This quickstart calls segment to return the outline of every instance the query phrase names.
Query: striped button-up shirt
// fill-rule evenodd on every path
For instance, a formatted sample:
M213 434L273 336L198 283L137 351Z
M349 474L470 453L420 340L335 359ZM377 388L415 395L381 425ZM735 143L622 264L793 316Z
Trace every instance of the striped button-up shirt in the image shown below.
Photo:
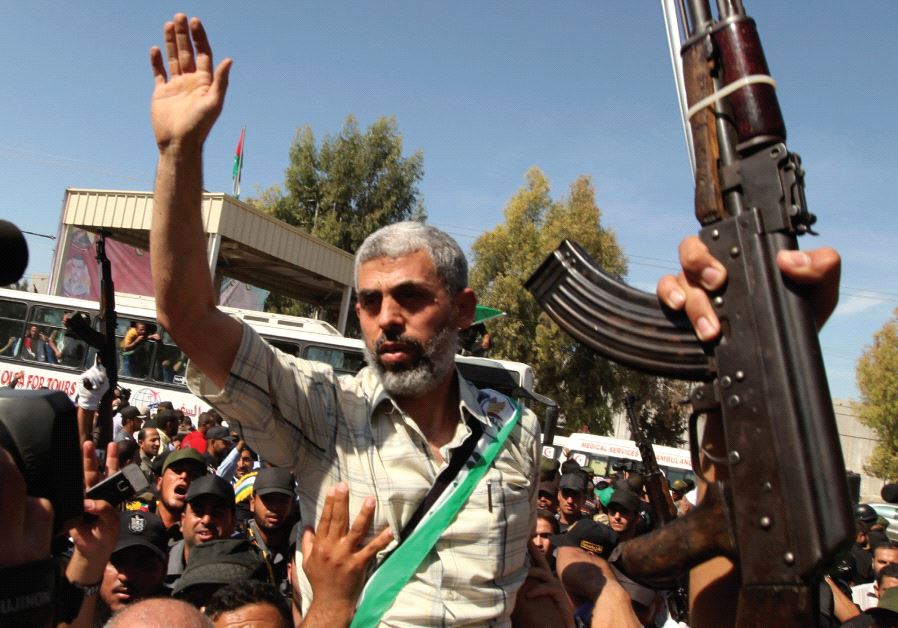
M343 481L349 485L350 516L357 512L366 496L373 495L378 505L368 539L388 525L397 535L422 500L445 463L438 462L418 425L391 400L373 369L366 368L355 376L336 376L329 365L288 356L271 347L245 324L241 343L223 390L191 367L186 375L190 388L229 419L240 422L246 442L269 463L294 469L304 521L317 524L328 489ZM523 408L522 418L468 501L421 564L383 619L384 626L507 625L517 591L525 578L529 563L526 545L534 525L539 449L538 421L533 413ZM483 407L489 404L487 395L459 376L459 419L454 438L439 451L445 461L471 432L462 417L470 415L492 429ZM312 593L304 574L301 578L304 607L309 605ZM376 558L378 563L396 545L395 541Z

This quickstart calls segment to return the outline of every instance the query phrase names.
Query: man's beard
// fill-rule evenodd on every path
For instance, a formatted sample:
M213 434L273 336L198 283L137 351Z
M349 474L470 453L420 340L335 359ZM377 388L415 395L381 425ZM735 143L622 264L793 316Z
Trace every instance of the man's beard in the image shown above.
M458 334L454 328L447 326L424 345L412 338L406 336L390 337L383 335L376 341L373 351L365 344L364 351L366 363L377 372L385 389L389 394L399 397L417 397L427 393L434 389L454 367L454 361L458 343ZM382 345L387 342L402 342L414 356L409 363L389 369L383 364L379 357L379 350Z

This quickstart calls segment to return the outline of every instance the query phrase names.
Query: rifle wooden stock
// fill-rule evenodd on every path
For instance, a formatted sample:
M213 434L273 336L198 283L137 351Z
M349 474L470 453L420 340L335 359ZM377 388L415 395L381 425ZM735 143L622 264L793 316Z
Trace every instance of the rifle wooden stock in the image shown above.
M615 563L629 576L648 586L660 588L673 588L678 584L678 580L691 568L716 556L734 557L736 553L734 540L728 529L722 488L717 484L710 484L704 500L686 516L678 518L651 533L637 537L621 544L620 553Z

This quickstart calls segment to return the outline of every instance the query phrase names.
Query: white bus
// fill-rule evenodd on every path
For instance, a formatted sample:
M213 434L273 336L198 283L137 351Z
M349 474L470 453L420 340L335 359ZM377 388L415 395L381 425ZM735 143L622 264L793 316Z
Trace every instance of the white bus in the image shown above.
M641 455L634 441L584 433L573 433L567 437L555 437L552 446L544 446L544 454L562 461L568 458L574 458L582 466L592 465L598 468L599 475L607 477L614 471L614 466L625 461L641 462ZM694 478L689 450L659 445L652 445L659 466L671 483L678 479Z
M92 362L94 353L85 343L66 334L63 324L63 315L82 311L94 321L100 308L96 302L0 288L0 386L7 386L18 377L17 387L33 389L43 388L58 389L71 396L75 391L80 373ZM155 304L152 298L116 294L117 328L117 347L130 327L141 323L147 326L150 333L159 333L160 340L144 343L124 361L119 348L119 385L130 390L132 404L153 408L161 401L170 401L195 422L197 415L209 406L189 392L184 381L186 358L155 318ZM224 311L243 320L272 345L289 354L331 364L337 373L355 374L364 366L363 341L344 337L327 322L307 318L222 307ZM457 356L457 363L463 375L478 386L492 388L516 397L533 398L534 373L527 364L484 358Z

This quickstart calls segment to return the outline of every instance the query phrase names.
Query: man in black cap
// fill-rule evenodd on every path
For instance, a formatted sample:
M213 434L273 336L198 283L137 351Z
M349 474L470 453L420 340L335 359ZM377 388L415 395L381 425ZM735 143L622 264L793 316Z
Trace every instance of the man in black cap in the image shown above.
M222 426L213 426L208 429L205 436L207 443L205 455L206 461L209 467L217 469L234 445L234 441L228 429Z
M607 506L609 518L609 525L620 537L621 541L632 539L636 535L641 501L635 493L626 488L618 488L613 493Z
M558 501L558 489L559 481L557 478L553 481L541 481L539 484L537 502L538 507L548 511L555 515L558 511L559 502Z
M134 440L133 434L141 429L143 422L148 416L142 414L140 409L135 406L128 406L120 411L122 421L121 426L116 432L114 436L114 441L117 442L124 440Z
M877 514L873 508L867 504L861 503L854 506L854 513L856 524L856 535L855 542L849 550L848 562L852 569L849 577L855 585L873 582L874 578L873 565L873 554L869 538L870 528L877 518Z
M590 624L594 604L601 594L607 593L606 589L623 590L629 598L632 611L643 625L650 624L661 604L661 598L656 592L633 581L608 561L622 538L619 534L604 524L587 519L582 519L572 526L567 533L550 537L551 542L558 547L557 558L558 574L576 609L575 615L586 625ZM615 619L624 624L625 609L621 609Z
M258 551L261 559L267 563L270 569L274 584L284 596L289 598L291 593L287 575L287 566L289 559L290 532L295 521L296 506L295 483L291 472L284 468L271 467L262 469L258 472L253 487L253 496L250 502L250 508L254 518L248 524L247 535L252 544Z
M207 471L204 457L198 452L190 447L167 454L162 464L160 472L156 481L156 491L158 498L156 502L156 513L160 518L168 531L171 539L176 540L181 538L180 526L182 514L185 510L187 493L194 480L205 475Z
M267 568L246 540L236 539L217 539L208 541L194 548L191 559L179 580L173 585L172 596L184 600L199 608L205 607L214 593L225 585L244 580L267 580ZM208 479L221 479L209 475Z
M585 500L585 480L582 474L575 471L562 475L558 489L558 518L562 534L567 531L569 527L582 518L581 510Z
M166 594L163 585L167 545L167 534L161 520L155 514L139 511L120 512L120 533L118 542L106 567L98 594L102 604L94 619L102 623L110 613L117 612L127 605L142 599Z
M180 578L189 562L193 550L201 544L215 540L228 539L234 531L235 521L235 498L233 490L229 483L217 476L210 474L199 478L192 482L186 496L186 506L181 516L181 531L184 538L171 546L165 579L166 585L170 587Z

